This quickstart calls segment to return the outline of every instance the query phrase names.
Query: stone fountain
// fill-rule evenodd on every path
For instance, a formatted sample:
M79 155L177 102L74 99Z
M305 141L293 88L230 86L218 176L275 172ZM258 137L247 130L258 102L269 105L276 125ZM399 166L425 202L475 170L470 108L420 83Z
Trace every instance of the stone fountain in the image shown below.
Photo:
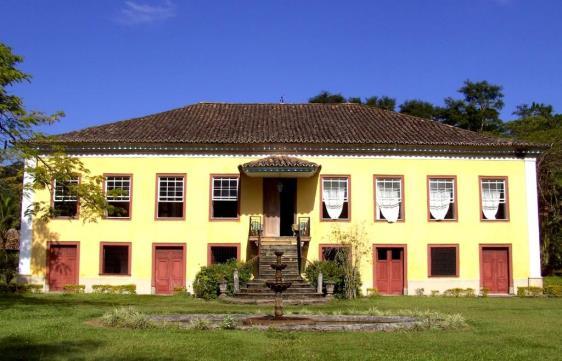
M292 282L283 282L282 272L288 265L281 263L282 251L277 250L273 253L276 255L276 263L270 264L271 268L275 270L275 280L266 282L266 286L275 292L274 311L274 319L279 320L283 318L283 302L282 293L289 288L292 284Z

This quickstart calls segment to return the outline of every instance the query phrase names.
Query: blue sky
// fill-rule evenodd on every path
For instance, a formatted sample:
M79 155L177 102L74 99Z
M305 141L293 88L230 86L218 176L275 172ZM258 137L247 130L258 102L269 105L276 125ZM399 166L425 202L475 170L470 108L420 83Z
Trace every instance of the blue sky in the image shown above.
M390 95L400 101L417 98L440 104L445 96L454 96L465 79L484 80L503 85L507 103L502 116L508 119L517 104L535 101L553 104L557 112L562 112L562 0L433 0L353 1L277 0L199 1L157 0L39 1L1 0L0 39L26 58L22 68L33 75L32 83L15 87L14 92L23 96L28 108L50 112L62 109L67 115L61 123L48 128L50 134L157 112L201 101L246 102L278 102L282 95L287 102L304 102L321 90L340 92L347 96Z

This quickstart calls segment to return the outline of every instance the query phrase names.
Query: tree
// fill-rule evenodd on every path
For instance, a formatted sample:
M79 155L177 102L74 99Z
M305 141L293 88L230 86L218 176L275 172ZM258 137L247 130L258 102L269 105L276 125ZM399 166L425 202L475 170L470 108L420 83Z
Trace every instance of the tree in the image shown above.
M343 103L346 101L344 97L339 93L335 94L333 94L327 91L321 91L319 94L309 99L309 103Z
M400 113L408 114L419 117L433 120L437 115L439 111L439 108L428 102L414 99L415 100L407 100L400 105Z
M449 97L445 99L445 105L439 115L439 120L444 123L462 128L480 132L489 131L487 132L499 133L503 128L503 124L499 116L504 105L502 87L498 85L491 84L486 81L473 82L467 79L459 90L460 93L464 95L464 99L456 99Z
M393 98L386 96L380 96L382 97L374 96L365 99L365 104L368 106L379 108L387 110L394 111L396 106L396 100Z
M58 146L48 137L35 131L38 125L49 125L59 120L64 114L60 111L50 115L35 111L30 112L25 109L22 98L8 92L14 85L30 81L31 76L16 68L24 59L20 56L13 54L11 49L0 42L0 140L4 145L4 149L0 154L0 163L4 164L10 160L15 160L27 165L25 171L31 176L31 182L27 187L33 190L47 189L53 195L52 180L67 181L77 174L81 174L81 181L74 189L79 198L81 209L81 216L84 221L94 221L102 215L107 208L107 204L101 188L102 181L101 176L92 176L79 159L66 156L63 147ZM35 202L30 209L26 210L29 215L33 214L46 221L54 214L50 202ZM20 199L17 194L11 194L13 198ZM49 153L43 157L42 153Z
M524 141L547 144L551 144L550 148L544 151L537 160L539 196L539 212L541 232L541 246L543 273L548 274L557 269L562 269L562 216L560 206L560 200L562 196L562 114L554 114L552 106L539 103L533 103L529 105L520 105L514 113L518 118L506 124L506 135Z

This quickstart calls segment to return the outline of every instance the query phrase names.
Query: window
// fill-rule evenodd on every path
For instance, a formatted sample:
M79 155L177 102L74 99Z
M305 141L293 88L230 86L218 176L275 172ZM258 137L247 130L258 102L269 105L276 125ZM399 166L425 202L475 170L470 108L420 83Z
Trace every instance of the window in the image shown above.
M107 212L107 218L129 218L131 211L130 207L131 197L131 176L125 175L122 176L118 175L113 176L106 176L105 181L105 192L107 201L109 206Z
M456 245L451 246L447 245L441 245L437 246L429 246L429 277L458 277L458 246Z
M214 264L225 263L231 260L238 260L239 256L239 244L227 245L218 245L209 245L208 264Z
M102 257L100 273L106 275L130 275L130 255L131 245L128 243L102 243L101 246Z
M320 259L324 261L333 261L342 262L347 258L351 257L351 250L349 247L341 245L326 245L324 246L320 246Z
M486 220L508 220L507 178L483 178L481 181L481 219Z
M349 177L323 177L321 181L322 183L322 220L349 220L349 215L350 211L349 207Z
M184 218L184 203L185 181L185 176L167 175L163 175L158 177L158 191L157 218Z
M78 213L78 198L76 190L76 187L79 183L79 178L76 177L69 180L63 181L54 180L53 205L54 213L55 217L76 217Z
M212 176L211 179L212 182L211 187L212 196L211 203L211 218L224 219L234 219L238 218L239 202L239 176Z
M428 202L429 214L429 220L456 220L456 179L447 177L429 178Z
M403 189L403 177L375 177L375 216L376 220L385 220L392 223L400 220L404 220Z

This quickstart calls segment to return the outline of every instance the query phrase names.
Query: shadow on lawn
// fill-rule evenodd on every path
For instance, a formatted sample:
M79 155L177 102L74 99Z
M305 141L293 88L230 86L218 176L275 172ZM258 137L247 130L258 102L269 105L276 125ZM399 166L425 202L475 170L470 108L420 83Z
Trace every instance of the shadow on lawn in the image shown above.
M104 345L99 341L70 341L70 340L59 342L40 343L28 338L17 336L11 336L0 339L0 358L3 360L28 360L51 359L67 358L74 359L82 359L91 351Z
M101 299L97 300L94 298L78 298L81 296L73 296L57 295L53 297L45 297L41 295L37 296L17 294L0 294L0 306L4 309L14 306L31 305L51 305L59 307L62 306L68 306L73 307L77 304L95 306L114 306L120 303L127 303L126 299L121 300L117 299L107 300L109 299Z

